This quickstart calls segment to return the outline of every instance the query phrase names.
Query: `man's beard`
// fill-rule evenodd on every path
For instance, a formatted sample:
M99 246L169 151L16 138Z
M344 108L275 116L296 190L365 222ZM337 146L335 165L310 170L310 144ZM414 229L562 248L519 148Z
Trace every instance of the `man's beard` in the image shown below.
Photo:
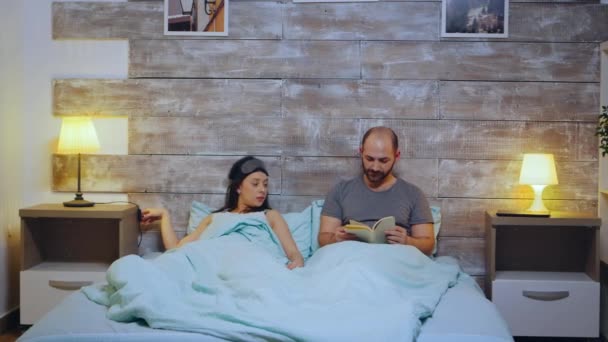
M374 171L370 169L365 169L364 167L364 172L367 179L370 183L378 185L382 184L382 183L392 172L393 166L394 168L394 163L393 163L387 172L378 171Z

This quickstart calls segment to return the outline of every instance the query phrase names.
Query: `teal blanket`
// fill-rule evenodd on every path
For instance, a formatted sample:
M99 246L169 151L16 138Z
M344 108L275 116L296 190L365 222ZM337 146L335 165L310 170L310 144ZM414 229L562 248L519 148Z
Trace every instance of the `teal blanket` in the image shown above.
M305 267L291 271L286 268L286 259L275 235L262 216L250 215L222 215L214 216L213 222L198 241L167 252L152 260L146 260L134 255L123 257L112 264L107 273L107 283L84 287L83 291L89 299L108 307L107 317L113 320L124 322L143 320L152 328L197 332L229 340L328 341L414 341L419 331L422 319L430 316L445 291L457 281L459 270L457 265L436 263L411 246L366 244L358 242L345 242L322 247L308 260Z

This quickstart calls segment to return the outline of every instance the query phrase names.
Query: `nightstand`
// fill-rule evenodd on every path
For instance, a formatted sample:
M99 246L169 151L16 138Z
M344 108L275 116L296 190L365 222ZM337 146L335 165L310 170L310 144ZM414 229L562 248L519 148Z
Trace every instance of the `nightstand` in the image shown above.
M486 212L486 251L487 273L485 286L487 296L493 301L508 324L513 336L592 337L599 337L599 255L598 251L600 218L590 214L563 212L551 212L551 217L500 217L494 212Z
M93 207L83 208L69 208L59 204L42 204L20 210L21 224L21 261L20 284L20 323L24 325L33 324L69 294L83 286L105 281L106 270L113 261L124 255L137 253L139 232L136 205L126 205L98 204Z

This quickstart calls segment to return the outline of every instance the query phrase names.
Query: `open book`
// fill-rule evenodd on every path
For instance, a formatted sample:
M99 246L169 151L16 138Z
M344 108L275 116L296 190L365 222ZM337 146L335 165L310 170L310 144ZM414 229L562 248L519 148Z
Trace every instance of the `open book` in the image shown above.
M372 243L386 243L386 237L384 232L388 229L395 227L395 220L394 216L387 216L377 221L374 226L370 227L363 223L352 220L350 220L349 224L345 225L346 232L351 233L355 235L362 241Z

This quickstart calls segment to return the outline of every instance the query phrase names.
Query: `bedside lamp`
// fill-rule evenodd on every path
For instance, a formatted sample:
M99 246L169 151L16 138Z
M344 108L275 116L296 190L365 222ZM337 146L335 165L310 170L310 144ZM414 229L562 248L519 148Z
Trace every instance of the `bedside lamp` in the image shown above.
M535 197L531 207L526 210L535 213L549 213L542 200L542 192L547 185L551 185L558 184L553 154L524 154L519 181L520 184L531 185L534 190Z
M74 200L62 203L67 207L87 207L94 206L95 203L84 200L81 190L81 153L93 153L99 150L100 147L95 129L91 118L87 117L64 117L62 123L57 152L61 154L78 154L78 187Z

